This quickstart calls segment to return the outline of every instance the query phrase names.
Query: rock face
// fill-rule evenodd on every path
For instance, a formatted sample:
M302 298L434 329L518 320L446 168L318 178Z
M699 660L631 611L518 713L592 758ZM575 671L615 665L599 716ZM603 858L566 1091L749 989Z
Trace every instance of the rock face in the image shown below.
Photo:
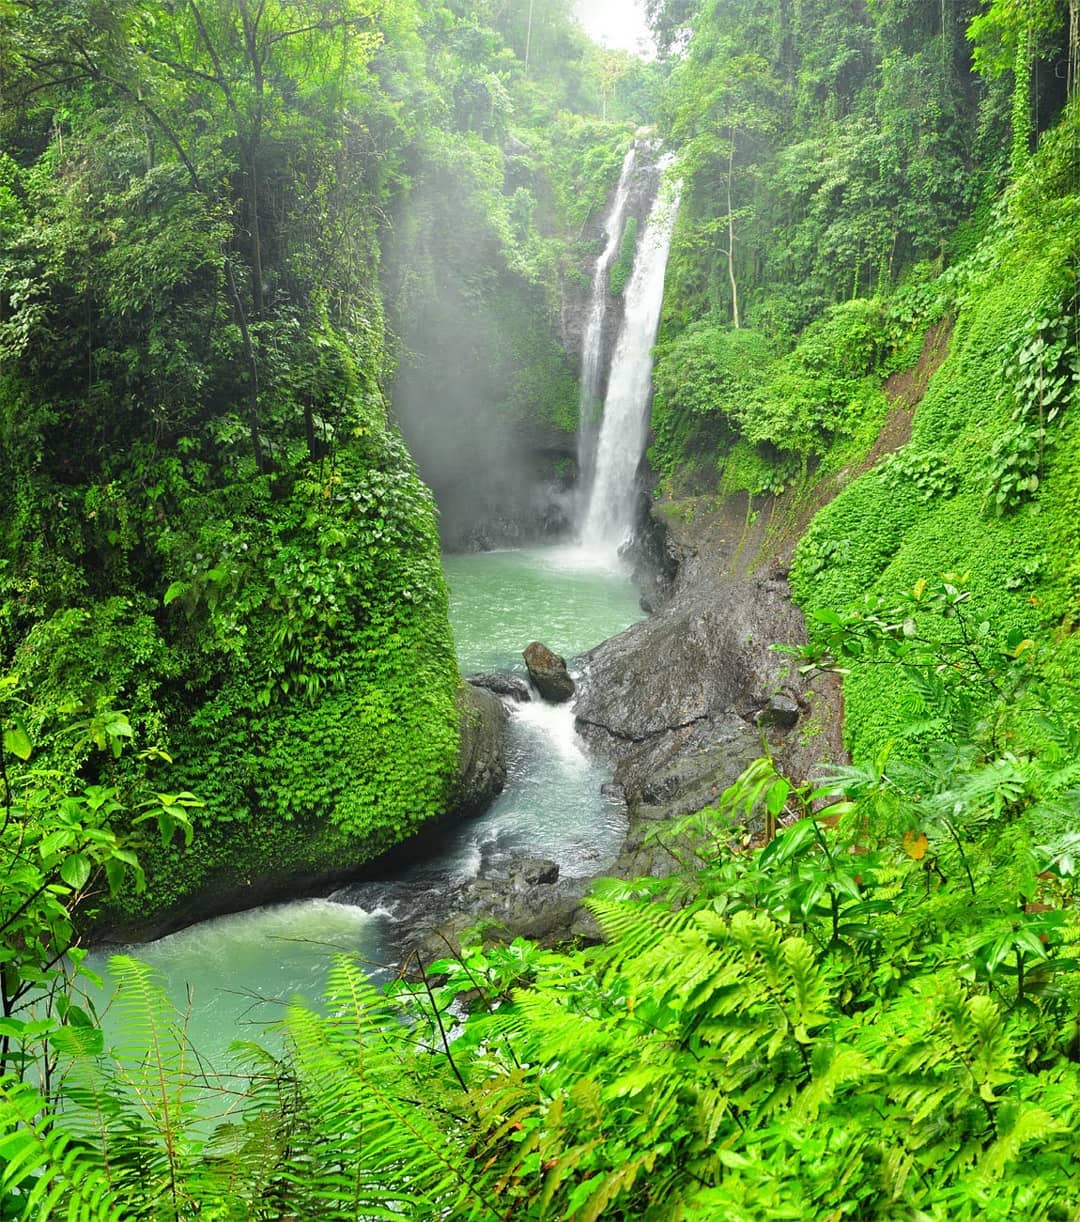
M540 642L534 641L528 645L523 654L531 679L542 697L550 702L559 703L567 701L574 695L575 685L567 670L565 660Z
M766 744L784 768L797 777L808 775L819 760L840 758L838 687L829 679L805 686L788 658L772 648L773 642L798 644L806 639L801 615L791 603L786 578L789 544L769 533L768 519L749 525L745 503L697 510L689 520L669 520L669 543L680 562L671 598L652 616L585 655L575 711L579 730L592 745L607 753L615 765L614 782L624 793L630 818L628 837L613 872L624 877L671 872L676 859L661 847L644 846L648 826L712 805Z

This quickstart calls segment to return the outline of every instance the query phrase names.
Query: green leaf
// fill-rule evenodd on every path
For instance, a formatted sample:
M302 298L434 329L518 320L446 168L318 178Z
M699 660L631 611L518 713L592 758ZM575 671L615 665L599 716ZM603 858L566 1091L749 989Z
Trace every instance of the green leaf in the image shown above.
M60 876L72 889L79 890L84 887L89 879L91 871L91 864L88 858L82 853L75 853L64 861L60 868Z
M17 725L12 728L4 731L3 738L4 749L24 761L28 760L32 752L32 744L24 729Z
M733 1150L720 1149L716 1151L716 1156L719 1162L724 1166L733 1169L742 1169L752 1166L751 1160Z
M39 844L39 854L44 859L50 857L59 851L72 845L76 839L75 832L69 828L61 828L46 835Z
M769 788L765 797L766 810L770 815L775 817L783 811L790 791L790 784L785 778L778 778Z

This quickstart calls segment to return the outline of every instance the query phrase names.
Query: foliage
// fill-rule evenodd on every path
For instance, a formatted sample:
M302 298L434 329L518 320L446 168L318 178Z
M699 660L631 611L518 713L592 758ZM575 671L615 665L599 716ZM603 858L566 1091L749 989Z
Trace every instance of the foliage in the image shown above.
M1068 269L1075 258L1075 178L1061 173L1057 140L1049 140L999 207L995 226L965 262L946 275L943 287L959 310L949 353L917 410L910 444L875 473L856 480L818 514L799 547L793 575L797 597L816 623L817 611L841 612L868 591L891 604L922 577L970 570L980 618L1028 638L1070 614L1064 582L1065 552L1047 552L1046 537L1059 538L1073 518L1069 481L1076 441L1070 409L1076 394L1077 318L1074 281ZM871 758L896 734L903 691L895 670L855 666L845 681L847 742L860 758ZM1071 663L1046 651L1038 666L1067 691ZM1011 732L1023 743L1035 732L1022 709L1014 712Z
M1055 787L1066 763L984 754L942 741L918 764L885 760L800 789L759 759L712 809L659 833L683 852L685 869L670 879L608 884L588 902L606 932L606 945L585 951L544 952L520 940L431 965L445 983L423 974L380 996L345 959L329 975L325 1017L293 1007L284 1025L292 1048L284 1062L248 1046L251 1068L240 1112L211 1135L195 1116L194 1100L225 1089L185 1055L181 1019L171 1013L146 967L115 959L127 1044L107 1053L98 1033L75 1029L58 1043L71 1060L69 1106L43 1128L65 1171L49 1181L65 1204L92 1188L135 1217L228 1207L255 1218L299 1212L334 1218L389 1209L415 1217L570 1216L765 1216L1024 1213L1040 1217L1075 1208L1078 982L1075 856L1031 837L1032 799ZM740 847L738 826L760 809L776 835L759 848ZM31 1147L31 1131L17 1128L18 1149Z
M631 217L626 220L617 255L609 273L609 284L611 294L616 297L621 296L632 271L637 244L638 224L636 217Z
M370 857L444 808L457 759L457 685L432 502L387 418L386 390L392 365L379 286L381 217L405 184L403 163L420 138L398 112L408 65L409 30L422 15L414 3L160 4L143 0L84 10L41 0L4 14L0 309L4 373L0 394L0 524L6 545L0 587L4 655L24 683L26 729L46 746L60 789L125 787L139 771L129 756L104 770L85 736L54 735L75 714L91 722L120 707L137 742L181 751L207 803L189 872L172 844L143 855L154 885L139 894L129 886L118 902L132 914L174 904L216 870L309 869ZM501 172L496 148L477 140L478 175ZM263 846L239 829L257 813L273 824Z
M11 1083L25 1075L41 1089L50 1091L55 1058L51 1043L65 1027L94 1028L88 1013L72 1002L71 987L86 952L79 948L80 916L129 884L138 892L147 886L140 856L153 838L168 846L178 831L189 845L192 833L191 813L202 804L191 792L155 792L149 770L151 761L170 762L161 750L144 749L121 776L117 763L134 732L125 713L105 706L96 707L85 720L69 720L58 735L75 741L76 758L92 758L93 747L103 754L114 784L64 785L62 771L48 765L50 743L39 739L39 751L24 726L25 710L16 676L7 676L0 688L4 732L0 755L0 867L5 881L0 901L0 1082ZM61 1142L53 1143L47 1126L35 1126L30 1094L13 1085L3 1104L18 1129L30 1126L11 1142L28 1141L21 1156L5 1155L9 1189L29 1178L28 1192L33 1203L54 1189L50 1174L39 1179L39 1158L56 1156L62 1168L70 1162ZM77 1179L69 1185L81 1193Z
M997 379L1001 394L1010 396L1016 405L1011 416L1016 425L995 440L990 454L994 461L987 500L999 516L1017 507L1037 490L1048 443L1048 428L1080 391L1080 351L1074 338L1079 305L1075 298L1062 303L1051 315L1019 329L1002 344L1002 362Z
M874 436L886 412L880 388L880 371L886 367L904 336L880 301L857 299L835 306L805 331L793 351L778 355L765 333L745 328L725 330L706 320L689 325L676 339L658 345L653 410L653 463L666 475L702 451L711 453L719 468L739 443L754 447L766 473L748 482L733 471L722 476L724 488L746 487L749 491L782 490L796 470L854 437Z
M1043 712L1052 749L1016 753L997 740L996 719L978 716L988 697L1004 708L1033 675L1032 646L974 626L961 582L917 585L904 605L820 619L827 637L804 655L812 666L872 657L922 682L935 735L915 759L889 753L802 787L780 774L767 756L753 763L712 808L655 831L681 866L668 880L609 881L586 902L606 933L602 946L550 953L521 940L504 947L467 943L460 957L417 967L380 995L347 958L335 961L321 1014L290 1008L284 1059L247 1045L247 1077L220 1079L191 1057L178 1017L144 965L116 958L121 1044L110 1050L90 1023L75 1022L52 1036L58 1054L68 1060L65 1110L30 1119L18 1092L0 1094L0 1119L16 1166L42 1166L55 1201L78 1212L84 1197L135 1218L227 1210L253 1218L408 1213L410 1217L797 1216L1066 1216L1080 1206L1076 1173L1080 979L1076 836L1067 830L1077 787L1075 710ZM199 1114L227 1093L233 1114L214 1130ZM32 1217L26 1193L46 1189L18 1181L14 1217ZM947 639L925 630L933 620L952 626Z
M957 477L950 467L948 457L942 453L933 451L919 453L905 448L888 455L876 468L876 474L894 490L905 484L918 490L918 499L924 502L950 498L957 490Z
M655 468L668 475L700 449L723 453L744 415L746 406L771 363L771 349L765 338L754 330L729 330L707 320L694 324L671 343L659 346L654 370L653 445L651 456Z
M683 205L673 247L665 327L676 329L704 316L734 317L736 285L742 314L751 324L790 340L831 303L888 291L913 264L940 260L951 234L997 187L1010 118L1001 83L971 75L966 25L982 18L974 1L944 11L913 0L865 5L810 3L793 6L774 0L750 10L732 0L701 6L655 4L656 29L665 44L681 26L689 36L658 105L663 133L682 146ZM1060 59L1064 29L1041 13L1037 59L1051 65ZM1063 100L1057 94L1040 99L1039 126L1049 127ZM992 6L1020 12L1022 5Z

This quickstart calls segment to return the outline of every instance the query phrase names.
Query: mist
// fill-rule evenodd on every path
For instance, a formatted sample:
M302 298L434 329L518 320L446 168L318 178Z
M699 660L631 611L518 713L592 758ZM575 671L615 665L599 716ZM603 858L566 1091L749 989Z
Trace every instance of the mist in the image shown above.
M490 218L481 209L468 165L437 167L412 195L395 225L397 240L391 275L395 283L395 320L401 352L392 394L393 411L424 478L437 497L443 546L455 550L489 547L559 533L569 528L571 491L575 476L577 365L554 333L544 292L511 267Z

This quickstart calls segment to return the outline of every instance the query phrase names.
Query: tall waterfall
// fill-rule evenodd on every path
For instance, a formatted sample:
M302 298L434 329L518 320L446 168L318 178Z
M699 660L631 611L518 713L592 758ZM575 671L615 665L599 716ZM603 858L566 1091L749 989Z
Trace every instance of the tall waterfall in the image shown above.
M594 269L589 313L583 337L580 387L578 452L579 468L585 478L592 469L596 440L596 430L593 424L594 404L599 397L602 379L601 361L604 349L604 334L609 302L608 279L612 265L620 246L635 164L636 142L626 152L614 199L603 223L606 243Z
M635 476L647 436L652 367L652 349L659 322L667 260L679 201L678 186L670 194L661 188L653 204L625 294L625 314L612 362L597 449L595 472L580 539L588 550L615 551L633 531L636 494ZM661 172L672 162L669 156L660 163Z

